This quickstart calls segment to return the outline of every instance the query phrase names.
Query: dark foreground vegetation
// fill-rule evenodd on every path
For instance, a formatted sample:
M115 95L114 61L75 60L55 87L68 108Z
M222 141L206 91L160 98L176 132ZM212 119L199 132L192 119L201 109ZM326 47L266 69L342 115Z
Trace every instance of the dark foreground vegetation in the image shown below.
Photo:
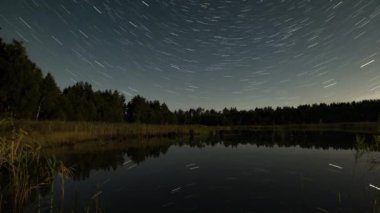
M26 132L20 129L13 129L7 137L0 136L0 212L22 212L24 207L33 199L37 196L41 196L41 194L46 194L53 193L51 184L56 177L60 176L62 187L66 177L71 175L71 169L65 166L62 161L57 160L55 157L45 157L41 155L41 146L37 143L24 141L23 139L27 134ZM56 201L52 199L51 212L53 211L53 202Z
M195 109L170 111L167 105L158 101L149 101L140 96L133 97L127 104L125 97L117 91L108 90L102 91L94 91L91 85L85 82L79 82L62 90L58 87L52 75L48 73L44 75L37 65L30 61L21 42L15 41L11 43L6 43L0 39L0 116L26 120L49 120L121 122L155 124L180 124L223 125L267 125L290 124L328 123L351 122L374 122L379 120L380 112L380 100L370 100L358 102L304 105L296 107L258 108L250 110L238 110L234 108L226 108L221 111L207 110L200 108Z

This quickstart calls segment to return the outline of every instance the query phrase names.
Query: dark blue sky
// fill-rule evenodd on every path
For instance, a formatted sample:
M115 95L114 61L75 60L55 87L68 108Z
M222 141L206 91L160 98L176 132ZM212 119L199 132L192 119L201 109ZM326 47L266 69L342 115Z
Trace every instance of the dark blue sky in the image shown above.
M52 72L61 88L71 85L78 81L88 81L97 89L116 89L122 92L129 101L136 94L166 102L171 109L197 107L221 109L226 106L247 109L256 107L294 105L327 102L349 101L380 97L380 0L231 0L209 1L183 0L53 0L2 0L0 4L0 36L8 40L15 39L24 41L31 59L45 72Z

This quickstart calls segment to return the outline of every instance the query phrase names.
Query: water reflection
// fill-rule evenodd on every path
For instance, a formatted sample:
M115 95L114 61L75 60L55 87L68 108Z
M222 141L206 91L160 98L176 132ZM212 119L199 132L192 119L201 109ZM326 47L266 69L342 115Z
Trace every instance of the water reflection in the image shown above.
M329 132L260 132L236 131L234 132L222 132L217 135L210 135L206 137L171 139L164 138L156 139L137 139L126 141L92 142L77 145L73 147L64 147L52 150L47 150L46 154L49 156L55 156L69 166L74 168L73 180L79 180L88 178L92 171L107 171L114 170L128 161L138 164L150 158L156 158L168 152L170 146L175 146L179 147L186 146L193 148L213 147L219 145L230 148L246 145L253 145L257 147L298 147L308 149L321 149L326 150L330 149L339 150L356 150L355 158L358 159L367 153L380 150L379 143L376 142L374 135L370 134L357 134L351 133ZM373 159L374 166L377 162L377 159Z
M31 199L32 203L26 208L25 212L47 211L74 212L123 212L127 211L140 212L162 211L167 212L359 212L379 212L380 191L379 146L378 137L370 134L361 134L330 132L311 132L269 131L265 132L229 131L197 138L162 138L145 140L111 141L94 141L45 151L46 159L55 158L71 168L73 173L68 181L62 182L59 176L34 193Z

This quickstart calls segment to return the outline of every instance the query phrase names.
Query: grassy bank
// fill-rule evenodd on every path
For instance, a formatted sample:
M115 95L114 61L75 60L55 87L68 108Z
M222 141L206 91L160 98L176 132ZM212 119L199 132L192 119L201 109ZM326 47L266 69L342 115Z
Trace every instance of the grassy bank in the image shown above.
M185 125L181 126L177 125L158 125L140 124L118 123L90 122L75 122L53 121L10 121L0 126L0 135L6 135L11 132L12 128L21 129L29 133L25 137L25 141L36 142L42 146L69 145L77 142L97 140L111 140L115 139L120 140L126 140L132 138L149 138L179 136L200 135L207 134L211 131L215 131L219 129L219 127L210 127L198 125Z
M368 133L380 133L379 123L345 123L323 124L302 124L280 125L254 126L213 126L191 125L157 125L141 124L119 123L89 122L42 121L25 121L19 120L17 121L9 121L3 122L0 126L0 135L5 136L12 132L12 129L21 129L28 133L25 137L25 141L38 143L43 147L49 146L72 145L78 142L88 141L121 140L128 140L132 138L152 138L182 136L190 136L216 134L222 131L227 134L233 132L239 133L241 131L334 131L345 132Z

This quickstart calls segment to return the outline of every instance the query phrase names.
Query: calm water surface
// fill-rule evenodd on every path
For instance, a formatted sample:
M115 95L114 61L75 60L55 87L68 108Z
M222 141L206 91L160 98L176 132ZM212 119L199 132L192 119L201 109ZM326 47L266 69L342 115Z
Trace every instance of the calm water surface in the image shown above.
M74 176L65 182L63 200L60 193L56 193L55 200L64 202L60 208L66 211L82 211L87 208L109 212L375 212L379 212L380 191L369 185L380 186L380 154L367 144L373 142L370 136L359 136L355 134L339 133L308 133L289 135L275 140L269 133L261 137L240 137L231 136L210 140L184 139L134 142L133 146L121 144L128 142L115 142L121 147L105 149L93 150L85 148L67 150L58 156L75 169ZM46 194L29 206L26 211L33 212L38 208L48 211L52 198ZM55 192L61 192L60 178L53 183ZM367 146L360 143L366 141Z

